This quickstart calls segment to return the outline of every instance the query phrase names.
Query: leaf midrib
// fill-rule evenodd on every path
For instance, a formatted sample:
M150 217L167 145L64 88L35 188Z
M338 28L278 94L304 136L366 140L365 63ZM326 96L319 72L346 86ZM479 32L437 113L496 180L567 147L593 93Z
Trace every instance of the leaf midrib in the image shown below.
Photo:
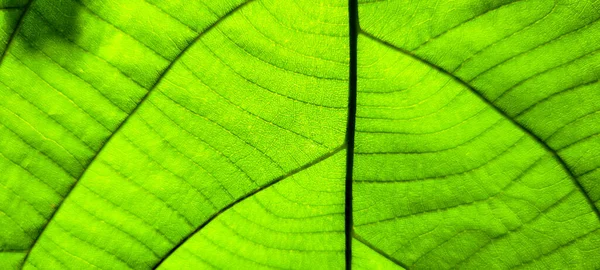
M40 233L28 250L23 250L26 254L22 264L24 267L31 252L56 214L60 211L61 207L75 188L80 180L95 161L104 148L111 140L137 111L172 68L184 54L208 32L225 19L255 0L250 0L229 11L200 33L179 53L159 75L154 83L129 114L105 140L101 146L90 160L86 167L78 178L69 189L68 193L64 197L42 228ZM161 259L152 269L158 268L166 259L190 238L216 218L240 202L288 178L309 168L334 155L341 151L349 148L346 142L331 151L291 171L286 174L276 178L267 184L237 199L209 217L206 221L201 224L192 232L187 235L165 255ZM5 49L0 57L0 65L14 38L21 27L22 22L34 0L31 0L25 7L17 25L10 38ZM354 120L354 114L349 114L349 120ZM350 95L351 100L356 97L355 93ZM348 154L346 155L351 157L354 155ZM357 70L355 68L350 70Z
M352 243L354 227L353 220L353 178L354 156L356 125L357 95L357 80L358 82L357 65L358 45L359 23L358 0L348 0L349 38L349 79L348 115L345 141L348 146L348 150L346 154L345 198L345 266L346 270L352 269Z
M471 85L447 70L422 58L407 50L392 44L360 29L358 21L358 0L349 0L349 38L350 48L348 122L346 136L346 142L342 145L310 162L287 173L273 180L267 184L235 200L211 216L183 239L166 254L161 259L153 268L157 268L174 252L190 238L221 214L242 201L266 189L283 180L309 168L345 149L347 150L346 159L346 207L345 211L346 227L346 269L350 269L352 256L351 247L352 239L356 239L394 263L407 269L406 265L378 249L355 233L353 229L352 210L352 178L356 109L357 83L357 39L360 34L364 36L412 58L446 75L467 88L489 106L517 127L540 145L560 164L590 205L600 221L600 212L564 160L547 143L490 101ZM67 194L42 228L40 233L28 250L23 262L24 266L30 253L61 206L75 188L80 180L104 148L136 112L175 64L198 40L222 21L254 0L249 0L226 13L195 37L169 64L160 74L154 83L140 100L136 106L103 143ZM16 25L8 40L6 47L0 56L0 66L4 59L27 14L34 0L31 0L25 5Z

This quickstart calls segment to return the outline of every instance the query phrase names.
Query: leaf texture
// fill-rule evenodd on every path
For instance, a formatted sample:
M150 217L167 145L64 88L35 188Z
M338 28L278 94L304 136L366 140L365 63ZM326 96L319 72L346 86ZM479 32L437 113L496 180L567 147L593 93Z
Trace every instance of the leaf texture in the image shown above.
M598 3L591 1L443 1L439 3L423 1L408 6L402 1L364 1L360 3L359 78L355 180L355 233L411 268L526 268L559 269L563 268L594 269L600 267L597 260L589 260L599 254L600 227L598 209L598 123L595 119L600 103L596 50L598 46ZM370 194L382 194L385 200L374 200ZM384 164L375 169L372 164Z
M599 34L600 2L568 0L421 1L391 0L301 0L287 1L265 0L0 0L0 269L414 269L485 268L598 269L600 253L600 141Z

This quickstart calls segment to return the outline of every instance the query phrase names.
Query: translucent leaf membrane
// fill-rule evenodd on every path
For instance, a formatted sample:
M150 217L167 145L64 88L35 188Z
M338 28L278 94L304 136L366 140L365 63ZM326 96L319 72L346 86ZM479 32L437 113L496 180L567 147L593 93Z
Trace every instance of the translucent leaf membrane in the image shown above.
M162 261L201 227L214 231L216 225L206 226L216 215L268 185L272 185L299 169L305 169L343 149L347 114L347 5L338 1L280 3L273 1L232 2L226 1L208 2L192 1L179 13L184 1L71 1L36 1L29 7L0 67L2 154L3 184L2 248L11 254L19 250L19 256L6 255L3 265L19 265L24 258L24 268L152 268ZM307 203L332 204L325 211L338 219L333 222L315 221L311 230L333 232L314 241L328 242L324 262L343 265L343 224L343 194L339 190L340 182L323 192L332 194L314 202L309 196ZM342 158L333 173L340 181L344 163ZM239 267L249 262L238 261Z
M598 267L598 262L592 259L599 255L600 223L594 209L574 180L554 157L533 138L456 80L407 55L365 36L359 36L359 74L364 74L359 80L354 178L354 224L356 235L366 242L411 268L469 268L478 269L495 265L501 268L524 267L562 268L575 266L590 269Z
M352 239L352 269L395 269L399 270L406 269L400 265L402 264L391 258L377 251L371 246L364 245L365 243L355 239Z
M487 268L600 269L600 151L600 58L600 2L569 0L422 1L382 0L349 1L335 0L216 0L0 0L0 261L0 268L85 269L199 269L210 268L261 269L408 269ZM359 22L357 41L350 25ZM349 46L358 42L358 52Z
M476 269L487 268L597 269L600 239L598 208L598 136L600 123L595 116L599 108L597 50L600 30L597 26L598 3L586 1L466 1L449 2L363 1L359 7L361 33L359 37L357 130L354 175L354 228L356 237L401 265L411 268L439 269L454 268Z
M558 156L585 189L591 200L599 207L600 193L599 177L600 157L597 150L600 143L600 118L597 113L600 109L599 81L600 77L600 43L599 2L568 0L561 1L539 0L517 1L473 1L469 0L436 2L418 1L408 5L403 1L392 1L364 2L360 5L361 27L365 33L411 53L459 78L508 116L532 133Z
M0 68L0 164L2 175L0 194L2 202L0 249L14 255L17 251L22 255L0 260L3 265L19 264L91 161L113 133L136 107L142 98L158 80L169 64L202 30L218 20L216 16L193 29L180 22L177 18L151 3L140 1L53 1L38 0L31 3L24 1L2 2L2 6L20 7L18 16L14 15L11 22L19 21L18 29L15 22L4 26L17 28L10 34ZM214 9L217 14L224 14L242 3L231 3ZM17 9L5 9L2 14L15 13ZM146 25L152 17L151 28Z
M26 1L18 0L7 0L5 1L0 1L0 27L2 28L0 32L0 55L4 54L6 47L14 34L15 30L20 18L23 13L27 3Z
M195 234L160 265L159 269L178 269L233 268L240 266L255 269L344 269L345 236L344 213L345 151L337 151L334 155L269 187L246 199L221 214Z

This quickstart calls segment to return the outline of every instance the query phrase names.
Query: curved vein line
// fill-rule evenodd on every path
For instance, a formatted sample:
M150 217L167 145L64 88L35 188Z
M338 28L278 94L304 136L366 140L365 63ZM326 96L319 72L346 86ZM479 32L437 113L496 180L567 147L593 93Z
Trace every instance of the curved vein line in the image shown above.
M334 249L294 249L278 247L261 243L256 241L252 239L248 236L243 234L239 231L234 228L230 223L226 221L219 220L217 221L233 234L238 237L245 241L250 242L263 248L268 250L283 251L294 251L306 253L325 252L338 253L342 250ZM236 256L242 258L247 258L244 252L236 253ZM210 238L205 235L201 235L206 239ZM334 233L337 232L342 232L340 231L329 231ZM322 233L321 231L316 233ZM220 247L224 248L223 246ZM284 269L286 268L281 268Z
M32 149L47 158L50 163L54 165L55 165L70 178L75 178L76 176L77 175L70 170L66 168L64 164L60 163L53 158L49 155L34 147L31 143L24 139L17 133L14 130L0 122L0 128L4 128L9 131L18 139L24 144L25 144L31 149Z
M211 54L213 56L221 62L225 67L245 81L262 89L277 96L288 99L295 102L298 102L309 105L319 107L331 109L345 109L345 107L333 106L325 105L309 101L307 101L288 95L281 93L271 89L266 86L262 85L256 81L255 81L250 78L245 76L232 67L232 65L226 63L228 62L220 56L206 44L203 41L202 44ZM183 62L181 63L203 84L212 90L196 73L194 70ZM294 70L290 72L295 73Z
M16 36L22 26L24 17L25 17L30 9L30 7L34 1L35 0L30 0L23 8L22 14L21 15L18 20L16 25L9 38L6 44L5 48L0 56L0 66L1 66L6 54L13 42L12 42Z
M393 263L403 268L408 270L409 269L408 265L405 264L398 260L394 258L390 255L376 247L372 244L368 242L363 238L353 231L352 234L352 238L360 242L369 248L387 259Z
M212 92L220 97L228 103L232 105L241 111L253 117L257 118L267 124L278 128L286 132L289 132L293 134L315 143L322 147L326 147L323 143L293 130L291 128L287 128L277 124L273 121L267 119L253 112L246 108L242 107L243 105L236 103L212 87L208 85L198 76L194 70L187 65L183 61L181 66L184 66L198 81ZM255 83L238 74L243 78L252 83L270 92L277 93L262 87ZM283 96L300 102L303 102L292 98L287 96ZM205 44L206 48L212 52Z
M219 155L224 158L227 159L228 163L235 167L237 171L241 172L246 176L249 181L253 182L253 180L247 172L245 171L231 159L231 156L228 156L214 146L210 144L205 140L197 135L186 129L178 123L170 116L163 110L151 101L148 103L153 106L157 111L181 130L188 134L201 143L206 146Z
M24 172L25 172L34 177L37 181L45 186L54 192L53 196L54 195L62 198L62 196L58 190L54 187L43 181L29 170L25 167L17 162L14 161L8 157L2 152L0 152L0 157L17 166Z
M586 118L595 116L593 115L599 113L600 113L600 109L594 111L592 111L585 114L569 121L569 122L565 124L554 131L544 139L547 141L549 141L551 140L558 134L567 127L574 124L579 121Z
M34 76L38 78L46 85L54 90L59 95L63 97L69 101L73 105L78 108L81 112L87 115L93 121L102 126L105 130L110 132L110 128L103 124L90 113L76 103L72 98L56 87L52 84L50 82L48 79L43 77L40 71L36 71L17 56L14 54L10 53L13 58L21 65L26 69L30 71Z
M493 12L496 12L501 9L506 8L516 3L520 3L525 1L519 0L517 1L504 3L490 9L486 10L481 13L476 15L461 22L456 25L449 28L440 33L439 33L428 39L424 42L415 47L413 50L417 50L425 46L431 42L433 42L437 40L441 37L452 32L458 28L462 26L478 19Z
M595 229L591 231L590 231L575 238L565 243L561 244L560 244L555 248L538 256L535 258L525 262L523 262L519 265L514 267L513 269L522 266L530 264L535 261L548 256L558 251L568 247L575 243L579 240L588 236L593 233L594 233L600 229Z
M275 161L272 157L259 148L248 141L244 139L237 134L231 131L217 121L207 117L197 112L196 112L182 104L165 94L163 90L158 90L157 94L158 93L165 97L170 101L188 112L205 120L218 127L222 130L230 134L238 139L238 140L259 152L262 155L268 159L273 165L278 167L279 169L283 171L283 169L280 164ZM157 108L159 107L150 100L148 102L152 104ZM252 180L252 178L249 179Z
M361 133L374 134L382 134L405 135L425 135L438 134L443 133L449 130L457 127L466 123L472 119L477 117L485 112L487 112L487 108L485 108L457 123L453 123L451 126L441 129L433 131L423 132L414 132L414 133L402 131L397 132L393 131L379 130L366 130L358 129L355 131ZM356 118L367 119L388 120L393 121L397 119L382 118L370 117L360 117L360 116ZM410 118L406 120L411 120Z
M419 212L408 213L403 215L396 216L389 218L377 220L373 222L369 222L357 225L360 226L364 226L390 221L406 218L431 214L441 212L445 212L456 209L472 206L490 201L499 196L503 194L514 185L521 182L521 179L524 177L544 159L541 157L534 162L522 171L514 178L509 180L509 182L492 194L490 194L486 197L481 199L475 199L471 201L467 202L461 202L455 205L436 208L433 208Z
M269 215L273 216L275 218L285 220L302 220L316 218L328 217L333 216L342 215L345 213L339 212L331 212L323 214L317 214L309 216L292 217L278 214L271 210L271 208L265 205L260 199L256 197L252 197L253 201L263 210ZM301 204L296 202L290 201L291 204L296 204L302 207L311 207L332 206L339 206L344 204L317 205ZM283 195L277 191L277 188L273 188L273 192L282 197ZM237 211L235 208L231 211L241 215L242 215L243 211ZM342 232L344 231L335 230L335 232ZM282 198L287 199L288 198Z
M450 177L467 174L488 166L490 163L494 162L502 157L507 153L515 148L526 136L522 136L513 144L501 152L497 155L493 157L481 164L476 167L461 171L439 176L429 176L417 178L409 179L394 179L384 180L386 179L367 180L355 179L354 182L356 183L379 184L386 184L405 183L421 181L432 181L451 178Z
M588 175L600 169L600 167L595 167L597 168L592 169L582 173L583 174L579 174L578 177L583 177Z
M38 129L28 121L24 119L18 114L12 111L8 108L3 105L0 105L0 110L5 110L21 122L25 123L25 125L32 129L35 134L42 137L44 141L45 140L51 142L57 146L59 148L65 151L68 155L72 157L74 161L78 163L79 165L83 167L84 166L81 162L80 158L76 157L75 154L68 150L62 145L57 142L57 141L50 138L45 135L47 134L42 133L42 131ZM8 129L10 129L3 122L2 126L3 125ZM21 137L16 132L12 132L19 137ZM92 150L88 148L91 152ZM2 83L0 82L0 84L4 84Z
M149 95L159 84L177 61L202 37L208 32L225 19L253 1L254 0L250 0L243 3L231 10L214 22L203 31L198 34L196 38L189 43L170 63L159 75L154 83L140 100L136 106L131 112L119 125L104 142L93 157L90 160L86 167L64 197L56 209L48 219L48 220L40 230L40 234L36 237L21 264L25 266L31 252L38 242L38 241L44 233L48 225L54 218L56 214L61 208L64 202L72 192L79 181L85 174L85 173L96 160L99 154L111 140L121 129L136 112L139 108L147 99ZM0 59L0 66L5 54L5 53L3 53ZM24 13L18 26L20 26L22 19L25 15ZM31 0L27 7L31 4L34 0ZM14 30L16 34L18 29ZM31 10L29 8L25 11Z
M127 108L121 108L121 105L117 104L113 100L106 96L104 92L84 78L80 75L77 74L70 70L62 64L60 63L49 55L37 44L24 34L19 34L26 42L28 44L34 48L57 66L69 74L77 78L85 83L95 90L110 103L114 106L119 110L125 114L127 114Z
M110 170L118 175L122 180L126 180L128 182L136 188L142 191L164 204L164 206L174 213L176 215L180 217L189 227L193 227L193 225L189 218L184 215L166 200L158 196L157 194L146 188L141 184L135 181L120 170L108 162L101 160L100 163L104 165ZM81 184L82 188L90 190L92 189L86 187L86 185Z
M184 177L177 174L168 168L160 162L154 158L151 154L146 151L139 145L135 143L132 139L125 135L123 135L123 139L129 144L134 147L136 151L140 152L144 158L146 158L153 163L159 166L163 171L167 172L173 176L177 178L184 184L195 190L198 195L208 203L211 204L214 209L218 208L217 207L214 202L209 199L209 198L201 189L185 179Z
M286 68L278 66L278 63L273 63L264 59L253 53L244 46L235 41L235 40L224 32L218 29L218 30L224 37L230 41L233 46L239 48L239 50L258 61L259 61L269 66L287 73L291 73L297 75L310 77L316 79L320 79L334 81L343 81L347 80L344 78L340 78L321 76L308 73L305 73Z
M257 2L262 5L264 10L277 22L282 26L287 29L294 32L307 34L312 35L327 36L337 38L343 38L348 36L342 35L344 36L323 33L311 32L310 31L295 27L292 26L294 25L287 24L283 21L278 18L280 17L275 16L274 12L268 8L267 7L262 1ZM332 61L337 63L344 64L343 62L339 62L331 60L327 61Z
M396 51L412 58L426 65L451 78L468 89L483 102L495 110L495 111L508 120L514 125L544 148L560 165L569 176L576 187L582 194L596 215L596 216L600 222L600 212L589 195L575 176L564 160L559 156L557 152L544 141L523 125L512 118L508 116L508 114L494 104L472 86L460 78L439 66L420 57L409 51L392 44L373 35L362 30L359 32L364 36L370 39Z
M108 227L125 235L141 246L146 250L150 252L156 257L160 257L156 250L151 247L146 243L140 240L117 224L114 224L117 222L107 222L101 218L97 215L93 213L84 206L81 204L76 202L72 204L81 210L81 211L86 213L91 218L89 219L101 221Z
M134 36L123 29L115 23L111 22L98 14L94 10L83 3L79 0L70 0L77 4L82 8L86 10L93 16L99 20L104 22L113 27L125 35L130 37L140 43L144 47L148 49L161 58L168 61L171 60L166 56L162 53L157 50L158 49L153 48L147 44L143 41ZM182 54L180 53L176 58L172 60L173 62Z
M528 225L531 225L539 219L543 218L547 218L545 213L551 210L555 207L569 198L573 194L574 190L561 197L561 198L557 201L552 204L546 208L541 210L538 209L539 212L537 216L519 225L518 227L510 229L497 236L490 237L489 241L483 245L479 247L476 251L470 254L465 258L458 262L455 266L456 268L460 268L459 266L465 263L467 263L472 259L484 249L489 246L494 244L494 243L506 238L527 228ZM571 242L582 237L583 236L579 236L568 242ZM560 248L564 245L558 244L559 248ZM597 228L593 231L598 230Z
M0 7L0 11L9 11L23 9L27 6L26 5L24 6L14 6Z
M555 3L551 10L538 19L528 24L522 28L510 34L505 36L502 38L491 43L474 53L459 64L459 66L454 69L453 72L457 72L461 70L464 66L476 57L480 56L483 53L488 49L517 35L523 32L532 28L537 24L544 20L552 14L556 9L557 5Z
M129 75L118 67L113 63L99 55L93 52L86 48L82 45L77 43L76 40L66 34L65 35L65 31L52 24L52 22L42 13L33 9L31 11L38 15L37 19L44 21L47 28L51 30L59 36L84 52L92 56L105 63L127 78L133 83L143 89L147 89L147 86L144 86L145 82L140 82L136 79ZM20 36L26 37L25 33Z
M164 240L171 244L175 244L173 240L171 239L164 233L144 219L138 215L115 203L110 200L99 193L95 191L91 188L81 183L81 186L96 197L112 206L112 207L121 211L137 220L145 226L156 233L158 235L164 238ZM135 239L139 241L139 239Z
M243 260L243 261L252 263L254 265L258 265L266 269L275 269L286 270L285 268L279 267L265 263L254 260L243 255L243 253L238 253L236 249L233 251L225 245L221 245L214 240L207 236L201 235L203 239L210 243L210 244L227 253L233 257ZM190 254L199 260L207 264L211 264L199 255L194 252L187 250L185 250ZM230 228L223 224L230 231L235 234ZM247 240L237 234L235 235L245 240ZM214 269L219 269L218 267L214 267ZM251 267L247 269L252 269Z
M111 252L106 248L96 245L91 240L85 239L81 236L77 236L73 231L68 230L59 223L54 223L56 227L57 227L71 238L71 240L75 240L84 244L90 247L94 250L102 253L107 255L113 259L127 266L132 269L136 266L131 263L126 261L117 254ZM55 242L54 242L57 246L59 245ZM95 267L100 268L99 265ZM64 248L63 250L67 251ZM69 253L73 255L73 253Z
M600 22L600 18L582 27L569 30L568 31L550 39L534 47L519 53L508 58L488 68L481 72L477 75L469 80L471 82L476 80L487 73L511 61L520 57L523 57L529 53L530 53L545 47L545 46L556 43L568 36L572 34L577 33L580 31L584 31L596 23Z
M514 90L519 88L531 81L546 75L554 71L559 70L562 68L568 68L569 66L576 65L579 60L584 60L589 57L592 57L599 53L600 50L593 50L593 51L585 53L579 56L564 63L559 64L544 70L535 73L528 77L523 79L504 91L498 96L493 100L494 102L499 101L503 99L507 96L511 94Z
M267 184L231 202L220 210L212 215L184 238L176 245L164 255L161 259L152 269L156 269L177 250L190 239L218 217L239 203L272 186L282 181L314 166L331 157L341 151L348 147L345 143L333 150L287 173L286 174L274 179Z
M0 250L0 253L23 253L27 252L27 250L11 249L6 249L4 250Z
M49 238L47 239L55 246L59 248L61 252L65 253L70 257L75 258L79 260L88 265L93 266L93 269L99 269L99 266L97 266L86 260L74 254L69 252L63 247L59 245L53 240ZM41 249L50 257L63 266L64 266L64 270L69 268L65 265L65 262L55 255L47 248L43 247L45 246L40 246ZM36 269L40 269L41 268L33 263L29 263Z
M238 212L234 208L232 210L236 215L250 224L260 229L272 232L278 234L294 235L313 234L343 233L345 230L332 230L310 231L303 231L283 230L269 227L254 220ZM327 214L299 218L298 219L322 218L325 217L339 215L343 215L343 213L331 213ZM262 205L259 205L266 213L273 216L278 219L280 218Z
M559 149L558 147L558 151L562 151L571 147L579 143L590 139L596 137L600 135L600 133L594 133L581 138L580 138L566 145L562 146Z
M387 152L383 151L375 151L367 152L357 151L356 154L359 155L417 155L438 153L447 152L454 150L459 148L468 147L470 143L474 142L481 137L492 131L493 129L498 128L498 125L502 123L502 119L499 119L479 133L468 139L450 147L442 149L430 150L425 150L401 151L391 151ZM390 133L392 134L405 135L401 133ZM358 130L358 132L363 133L369 133ZM445 130L440 131L444 132ZM431 134L435 134L435 132Z
M600 82L600 78L592 81L562 89L556 92L549 95L548 96L537 101L531 105L515 115L515 118L518 118L528 113L536 108L540 105L544 103L560 97L569 92L575 91L584 90L589 86L596 84Z
M13 190L10 186L7 186L2 183L0 183L0 187L4 188L3 189L8 191L13 194L13 195L16 201L17 200L22 202L32 209L33 209L35 213L45 221L46 219L45 215L38 209L29 201L18 193Z

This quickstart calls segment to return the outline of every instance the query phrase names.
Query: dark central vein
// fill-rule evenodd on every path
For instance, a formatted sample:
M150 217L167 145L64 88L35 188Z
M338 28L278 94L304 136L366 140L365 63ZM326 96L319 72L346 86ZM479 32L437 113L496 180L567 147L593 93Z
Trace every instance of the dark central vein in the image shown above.
M346 136L346 143L348 147L346 159L345 199L345 238L346 244L345 253L346 269L351 269L352 253L353 210L352 183L353 175L354 153L355 137L356 115L357 93L357 43L359 27L358 18L358 0L349 0L349 53L350 58L349 69L349 90L348 113Z
M136 112L140 106L144 103L149 96L175 64L194 44L208 32L225 19L254 0L250 0L242 4L231 10L214 22L201 32L179 53L159 75L154 83L140 100L136 106L111 134L111 135L107 137L101 147L96 152L87 165L84 171L80 174L79 178L75 181L62 201L57 208L48 219L44 226L40 229L40 233L33 243L31 247L28 251L23 261L24 266L31 252L44 232L45 232L48 225L53 219L69 196L75 188L80 179L85 175L85 173L95 161L99 154L111 140ZM17 27L11 37L15 36L20 27ZM20 19L22 21L25 16L24 13ZM8 47L3 54L7 51ZM0 58L1 61L4 58ZM32 0L29 5L31 4Z
M508 120L544 148L560 165L569 176L576 187L585 198L600 222L600 212L595 205L593 200L590 198L588 193L578 180L567 164L558 154L556 150L552 148L542 139L536 135L529 129L511 117L503 110L498 107L491 101L486 98L477 90L468 83L455 75L432 63L420 57L409 51L394 45L388 42L363 31L359 32L366 37L384 45L392 49L408 56L448 76L458 83L467 88L481 100L498 113Z

